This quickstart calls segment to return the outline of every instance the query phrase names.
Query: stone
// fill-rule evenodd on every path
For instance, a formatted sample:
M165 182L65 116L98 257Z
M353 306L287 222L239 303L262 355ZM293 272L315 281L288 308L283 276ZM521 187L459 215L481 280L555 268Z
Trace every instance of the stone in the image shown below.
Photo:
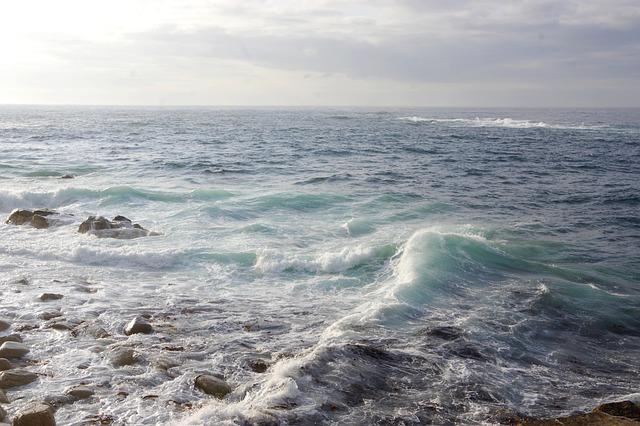
M46 217L40 215L34 214L32 217L31 221L31 225L35 228L40 229L45 229L49 227L49 223Z
M26 223L30 223L32 217L34 212L27 210L18 210L13 211L10 215L6 221L7 224L22 225Z
M634 402L628 401L620 401L611 403L602 404L589 413L571 415L563 417L548 419L528 419L520 421L516 424L524 426L555 426L559 425L570 426L630 426L639 424L640 414L640 406Z
M64 296L60 294L50 293L43 293L37 298L42 301L46 301L59 300L63 298Z
M4 343L0 347L0 358L5 358L9 359L14 358L21 358L29 352L29 348L25 345L21 343L17 342L13 342L9 341Z
M8 404L10 402L4 391L5 390L0 389L0 403ZM2 420L1 417L0 415L0 420Z
M5 410L0 406L0 421L3 421L5 418L7 414Z
M138 362L138 357L134 350L129 348L117 348L112 351L109 355L109 361L113 366L118 367L132 365Z
M78 385L71 388L67 389L65 393L70 396L77 400L87 399L94 395L95 392L90 388L86 386L82 385Z
M32 211L28 210L14 210L6 221L7 224L20 225L29 224L34 227L40 229L49 227L49 220L46 218L57 213L51 210L44 209L42 210L36 210Z
M166 371L172 368L180 365L180 363L176 360L174 358L163 355L159 355L151 358L151 365L157 369L162 371Z
M212 395L219 399L223 399L226 395L232 392L231 388L223 379L210 375L198 375L195 380L195 386L202 391L207 394Z
M248 365L251 370L258 373L263 373L269 368L269 364L263 360L261 359L256 359L248 361Z
M98 339L107 338L111 336L105 329L98 325L85 323L74 328L71 333L74 337L83 336L87 336L92 337Z
M136 317L130 321L125 327L125 334L129 336L129 335L142 333L143 334L149 334L153 332L153 328L144 318L140 317Z
M614 402L602 404L594 410L600 412L615 416L628 418L636 420L640 420L640 405L630 401L617 401L619 402Z
M0 358L0 371L3 371L8 370L12 368L12 365L8 359L4 358Z
M22 342L22 339L20 335L15 333L8 335L4 336L0 336L0 345L6 342Z
M37 375L29 371L22 369L14 369L0 372L0 388L4 389L21 386L31 383L37 379Z
M13 419L13 426L55 426L56 424L53 410L51 406L41 403L31 403L20 410Z
M51 407L55 410L67 404L71 404L76 401L74 398L68 395L54 395L52 396L46 396L43 398L43 402Z
M38 315L38 319L39 318L46 321L50 320L54 318L62 317L62 313L59 311L44 311L46 312L42 312Z
M101 238L133 239L134 238L149 236L158 234L147 230L138 224L133 224L131 220L118 214L113 220L109 220L101 216L91 216L79 225L78 233L89 233Z
M61 179L72 179L76 176L70 174L66 174L62 176L61 175Z
M3 331L4 331L10 328L10 323L6 321L2 320L0 320L0 332Z

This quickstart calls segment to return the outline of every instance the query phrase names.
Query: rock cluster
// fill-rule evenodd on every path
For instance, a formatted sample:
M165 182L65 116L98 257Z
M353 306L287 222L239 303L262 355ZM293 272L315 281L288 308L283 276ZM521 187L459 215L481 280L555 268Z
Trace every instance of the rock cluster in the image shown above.
M7 224L20 225L29 224L35 228L42 229L50 227L50 216L58 214L54 211L46 209L41 210L14 210L6 221Z
M79 225L78 233L89 233L102 238L110 238L129 239L158 234L145 229L140 225L123 216L117 215L111 221L102 216L91 216Z

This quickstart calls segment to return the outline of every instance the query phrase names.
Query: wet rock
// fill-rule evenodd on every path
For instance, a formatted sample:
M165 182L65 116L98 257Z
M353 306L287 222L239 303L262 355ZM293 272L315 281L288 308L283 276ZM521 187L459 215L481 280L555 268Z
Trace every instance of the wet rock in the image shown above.
M59 300L63 298L64 296L60 294L50 293L43 293L37 298L42 301L46 301Z
M113 366L118 367L132 365L138 362L138 357L136 353L133 349L127 348L117 348L112 351L109 355L109 361Z
M0 332L3 331L4 331L10 328L10 323L6 321L2 320L0 320Z
M0 403L8 404L10 402L5 392L1 389L0 390ZM1 415L0 416L0 420L2 420Z
M164 355L160 355L154 357L151 361L151 365L157 369L162 371L166 371L181 364L178 361L168 356Z
M61 175L61 179L72 179L76 176L70 174L66 174L62 176Z
M3 421L6 417L7 414L5 410L0 406L0 421Z
M247 364L249 368L253 371L257 373L263 373L269 368L269 364L263 360L261 359L255 359L253 360L249 360Z
M88 323L84 323L77 326L73 329L71 333L74 337L85 336L92 337L98 339L107 338L111 336L105 329L96 324Z
M55 426L56 424L52 407L46 404L40 403L33 403L26 406L17 413L13 421L13 426Z
M555 426L559 425L570 426L630 426L639 424L640 416L640 406L634 402L628 401L621 401L612 403L602 404L589 413L577 414L558 418L537 420L535 419L528 419L517 422L516 424L524 426Z
M138 224L133 224L131 220L123 216L118 215L113 220L109 220L101 216L97 217L91 216L80 225L78 229L78 233L89 233L95 235L100 238L107 238L130 239L147 236L160 235L147 230Z
M0 336L0 345L6 342L22 342L22 339L20 335L15 333L8 335L4 336Z
M12 368L12 366L9 360L5 358L0 358L0 371L3 371L8 370Z
M62 317L62 313L59 311L44 311L46 312L41 312L38 316L38 318L46 321L50 320L54 318Z
M628 418L636 420L640 420L640 405L636 403L629 401L620 401L616 402L606 403L596 407L595 411L596 411L615 416Z
M0 358L5 358L9 359L14 358L21 358L29 352L29 348L25 345L21 343L17 342L13 342L9 341L4 343L0 347Z
M195 378L195 386L202 391L207 394L212 395L220 399L224 398L227 394L231 393L232 389L224 380L214 376L210 375L201 375Z
M63 321L53 321L46 324L45 327L51 329L62 331L71 331L74 329L74 325L62 320Z
M66 394L70 395L72 397L77 400L87 399L94 395L95 391L86 386L82 385L78 385L73 387L66 390Z
M140 317L136 317L130 321L125 327L125 334L129 336L129 335L142 333L143 334L149 334L153 332L153 328L144 318Z
M32 226L40 229L50 227L50 222L48 216L55 215L56 211L46 210L14 210L6 221L7 224L20 225L30 224Z
M76 400L68 395L55 395L53 396L46 396L43 400L43 402L51 407L56 410L61 407L68 404L72 404Z
M29 371L22 369L13 369L0 372L0 388L5 389L25 385L31 383L37 379L37 375Z
M439 327L435 327L427 331L427 335L450 341L458 338L463 335L463 330L457 327L451 326L443 326Z

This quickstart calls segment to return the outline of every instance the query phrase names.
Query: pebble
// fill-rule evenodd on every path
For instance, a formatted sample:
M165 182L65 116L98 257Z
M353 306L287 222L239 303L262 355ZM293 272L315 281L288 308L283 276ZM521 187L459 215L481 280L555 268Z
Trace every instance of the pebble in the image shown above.
M129 348L119 348L112 351L109 357L109 360L112 365L116 367L120 367L134 364L139 360L134 350Z
M10 328L10 323L4 320L0 320L0 331L4 331Z
M65 393L71 396L77 400L85 399L89 398L94 395L95 392L90 388L86 386L82 385L78 385L71 388L67 389Z
M37 379L37 375L29 371L22 369L14 369L0 372L0 388L5 389L25 385L31 383Z
M195 378L195 386L207 394L215 396L217 398L222 399L228 394L232 392L231 388L224 380L214 376L210 375L201 375Z
M138 334L139 333L148 334L153 332L153 327L141 317L135 317L126 325L125 330L126 335Z
M9 359L14 358L21 358L29 352L29 348L25 345L21 343L17 342L8 341L3 343L0 347L0 358L5 358Z
M4 358L0 358L0 371L3 371L8 370L12 368L12 365L8 359Z
M51 293L43 293L37 298L42 301L47 301L58 300L63 298L63 295L59 294Z
M19 411L16 415L13 421L13 426L55 426L56 424L52 407L46 404L40 403L31 403Z

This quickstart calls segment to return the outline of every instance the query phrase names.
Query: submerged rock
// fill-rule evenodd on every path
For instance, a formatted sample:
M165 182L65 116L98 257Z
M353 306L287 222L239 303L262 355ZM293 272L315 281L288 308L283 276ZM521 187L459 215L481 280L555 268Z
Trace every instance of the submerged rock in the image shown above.
M58 214L55 211L44 209L42 210L14 210L6 221L7 224L20 225L30 224L32 226L39 229L48 228L51 224L49 216Z
M224 398L228 394L232 392L231 388L223 379L210 375L201 375L195 378L195 386L202 391L207 394L212 395L220 399Z
M74 337L83 336L87 336L92 337L98 339L107 338L111 336L105 329L98 325L90 323L84 323L77 326L73 329L71 333Z
M0 320L0 332L3 331L4 331L10 328L10 323L6 321L2 320Z
M132 365L138 362L138 357L136 353L133 349L127 348L117 348L112 351L109 355L109 361L113 366L118 367Z
M160 235L147 230L138 224L133 224L131 220L123 216L119 215L113 218L113 220L109 220L101 216L91 216L79 225L78 233L89 233L101 238L132 239L147 236Z
M36 380L37 376L36 374L26 370L20 369L14 369L0 372L0 388L6 389L9 388L16 387L28 384Z
M60 294L50 293L42 293L39 297L38 295L38 299L42 301L49 301L62 299L64 296Z
M254 360L249 360L247 363L248 367L253 371L257 373L263 373L269 368L269 364L265 361L261 359L252 359Z
M26 406L17 413L13 421L13 426L55 426L56 424L53 410L51 406L41 403L33 403Z
M143 334L149 334L153 332L153 328L146 320L141 317L136 317L130 321L125 327L125 334L129 336L129 335L142 333Z
M14 358L21 358L29 352L29 348L25 345L21 343L17 342L13 342L9 341L4 343L0 347L0 358L5 358L9 359Z
M72 397L77 400L87 399L94 395L95 392L90 388L86 386L82 385L78 385L73 387L66 390L66 394Z
M62 176L61 175L61 179L72 179L76 176L70 174L66 174Z
M5 418L7 414L5 410L0 405L0 421L3 421ZM0 396L1 398L1 393ZM2 392L1 390L0 392Z

